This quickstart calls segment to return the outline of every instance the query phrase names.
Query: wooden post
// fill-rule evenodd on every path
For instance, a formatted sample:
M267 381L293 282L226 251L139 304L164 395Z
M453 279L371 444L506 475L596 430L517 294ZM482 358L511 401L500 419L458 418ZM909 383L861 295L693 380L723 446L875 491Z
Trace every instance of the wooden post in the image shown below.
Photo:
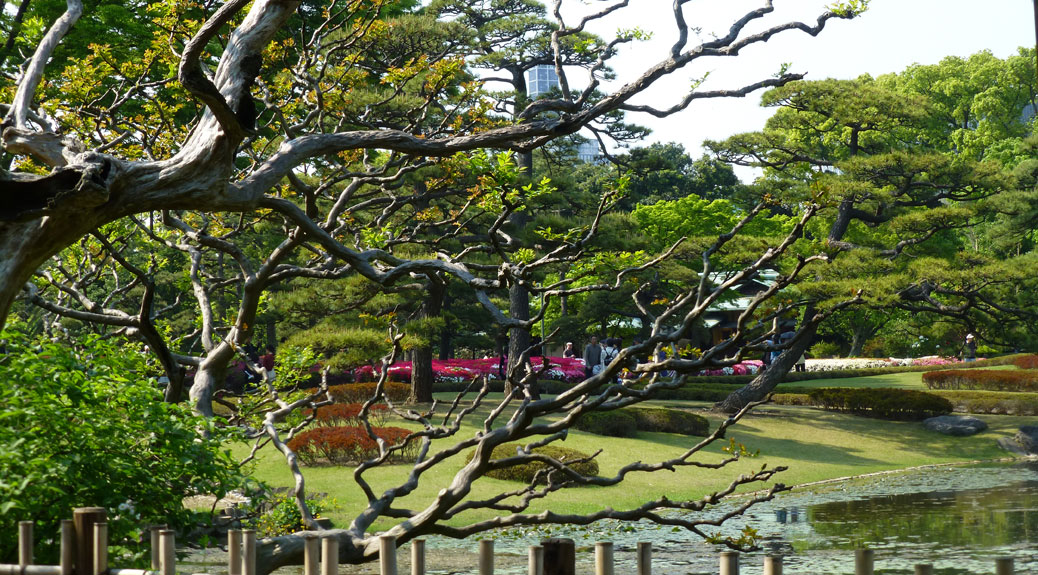
M544 549L544 575L575 575L575 544L572 539L564 538L549 538L541 541L541 545Z
M652 546L651 542L637 542L637 575L651 575L652 569Z
M397 567L396 554L397 550L396 541L396 537L392 535L382 535L379 537L380 549L379 557L380 561L380 571L382 575L398 575Z
M780 555L767 555L764 559L763 575L782 575L783 565L783 557Z
M1014 575L1014 559L1011 557L1001 557L996 559L996 575Z
M159 571L161 575L175 575L176 571L175 558L175 532L172 530L164 529L159 532Z
M62 575L72 575L74 563L74 545L75 529L73 520L61 520L60 566Z
M612 542L597 542L595 548L595 575L614 575L614 561L613 552L614 548Z
M544 575L544 547L540 546L530 546L529 550L528 567L529 575Z
M75 547L76 551L75 570L76 575L93 575L94 561L94 547L93 543L94 535L94 524L107 522L107 514L105 508L95 507L75 508L73 513L75 529Z
M425 561L425 539L419 539L411 540L411 575L425 575L426 568Z
M158 571L160 568L161 559L160 550L160 534L162 530L166 529L166 525L163 524L150 527L151 551L151 571Z
M725 551L720 554L720 575L739 575L739 556L738 552L732 551Z
M33 521L18 521L18 550L19 566L24 567L33 564Z
M874 551L870 549L859 549L855 551L855 575L873 575L874 571Z
M253 529L246 529L242 531L242 544L241 555L242 553L241 569L242 575L256 575L256 531Z
M320 539L314 535L306 535L304 539L304 575L320 575Z
M479 575L493 575L494 571L494 541L490 539L481 539L479 542L479 548L478 569Z
M932 564L916 564L914 567L914 571L915 575L933 575L934 572Z
M339 540L333 536L326 536L321 539L321 575L337 575Z
M108 542L107 523L94 523L93 551L93 560L92 575L104 575L108 569Z
M241 549L242 543L242 535L241 530L230 529L227 534L228 566L228 575L241 575L242 561Z

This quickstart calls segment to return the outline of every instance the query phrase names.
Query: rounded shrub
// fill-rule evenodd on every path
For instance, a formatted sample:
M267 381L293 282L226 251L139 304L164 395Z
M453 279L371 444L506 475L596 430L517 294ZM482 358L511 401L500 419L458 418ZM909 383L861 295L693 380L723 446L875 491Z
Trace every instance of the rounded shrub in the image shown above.
M349 384L330 386L329 393L335 403L364 403L374 395L377 387L377 383L355 383ZM406 401L410 393L410 387L407 383L387 382L382 390L391 402L398 403Z
M329 463L336 465L351 465L378 457L379 451L377 442L369 436L363 427L353 426L339 426L337 427L318 427L302 432L288 442L288 447L294 451L303 464L310 465ZM375 435L393 447L402 444L411 432L405 429L394 427L372 428ZM419 447L419 443L413 441L390 457L390 461L397 462L413 460Z
M315 419L315 425L336 427L347 426L361 426L363 422L360 416L362 404L358 403L335 403L317 408ZM374 427L384 427L389 407L383 404L376 404L369 407L368 419ZM308 416L313 410L306 410Z
M597 461L588 459L590 455L574 449L552 445L534 448L533 452L553 458L565 464L577 473L587 476L593 476L598 474L599 468ZM528 483L533 481L537 472L551 467L541 462L533 462L489 471L485 476L503 480L520 481ZM501 459L516 455L521 445L517 443L507 443L494 448L492 459ZM571 464L566 462L577 462Z
M709 423L707 419L699 415L682 410L663 408L638 408L622 411L635 417L637 430L642 431L672 433L697 436L705 436L709 434Z
M633 437L638 430L637 419L628 411L615 410L606 412L591 412L583 415L578 419L573 427L579 430L599 435L614 437Z

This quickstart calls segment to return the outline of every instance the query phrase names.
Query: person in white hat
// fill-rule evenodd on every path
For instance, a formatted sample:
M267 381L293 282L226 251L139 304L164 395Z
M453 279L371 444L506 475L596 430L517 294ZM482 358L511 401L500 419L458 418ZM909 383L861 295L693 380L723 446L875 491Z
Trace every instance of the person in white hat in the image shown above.
M972 333L967 333L965 340L963 353L965 362L972 362L976 360L977 347L976 338Z

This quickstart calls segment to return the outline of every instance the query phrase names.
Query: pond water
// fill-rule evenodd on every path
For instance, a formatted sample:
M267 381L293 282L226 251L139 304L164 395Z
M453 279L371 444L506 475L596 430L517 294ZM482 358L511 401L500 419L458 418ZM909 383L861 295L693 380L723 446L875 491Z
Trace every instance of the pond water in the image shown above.
M916 563L933 563L936 574L951 575L993 573L995 557L1013 556L1017 573L1038 572L1038 462L937 467L898 473L877 475L797 489L756 507L724 526L721 533L734 536L747 524L758 530L763 550L741 556L742 573L760 573L765 554L784 554L784 571L793 574L851 574L854 569L854 549L866 547L874 550L876 574L912 573ZM495 532L495 572L505 575L525 575L527 568L527 549L545 537L571 537L577 542L577 573L592 573L595 541L613 541L617 573L635 574L635 550L639 540L653 543L653 575L717 574L720 547L709 545L684 532L652 525L601 522L586 528L561 527ZM477 541L429 537L427 541L427 571L439 575L478 573ZM357 575L378 574L378 562L361 566L342 566L339 572ZM398 554L399 573L409 573L409 546L404 546ZM278 575L300 574L300 568L285 568ZM222 560L211 556L205 562Z
M872 476L795 490L751 509L742 520L732 520L722 532L735 535L746 524L759 530L763 551L742 555L743 572L759 574L765 553L783 554L786 573L854 573L854 549L865 547L875 550L876 573L912 573L916 563L932 563L937 574L993 573L995 557L1013 556L1018 574L1038 571L1038 462L927 468L903 473ZM578 548L578 573L592 573L594 541L614 541L617 573L635 573L635 551L638 540L653 542L653 575L716 573L719 548L697 541L685 533L639 524L632 533L619 524L607 524L585 529L555 529L549 535L575 538ZM498 573L523 574L527 546L538 543L543 532L503 534L496 539ZM453 559L446 565L429 564L432 570L442 573L475 572L475 554L471 563L463 563L461 557L475 551L475 541L460 542L431 538L427 544L430 553L447 552Z

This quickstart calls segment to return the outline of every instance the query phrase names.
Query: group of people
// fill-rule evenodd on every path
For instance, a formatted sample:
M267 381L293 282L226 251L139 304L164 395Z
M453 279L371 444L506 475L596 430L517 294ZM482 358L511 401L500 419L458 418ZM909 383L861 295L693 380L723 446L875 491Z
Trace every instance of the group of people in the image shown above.
M622 338L610 338L600 341L598 336L592 336L590 341L584 348L582 357L585 367L585 376L590 377L599 373L618 356L622 347ZM572 358L577 356L572 342L567 342L562 356Z

